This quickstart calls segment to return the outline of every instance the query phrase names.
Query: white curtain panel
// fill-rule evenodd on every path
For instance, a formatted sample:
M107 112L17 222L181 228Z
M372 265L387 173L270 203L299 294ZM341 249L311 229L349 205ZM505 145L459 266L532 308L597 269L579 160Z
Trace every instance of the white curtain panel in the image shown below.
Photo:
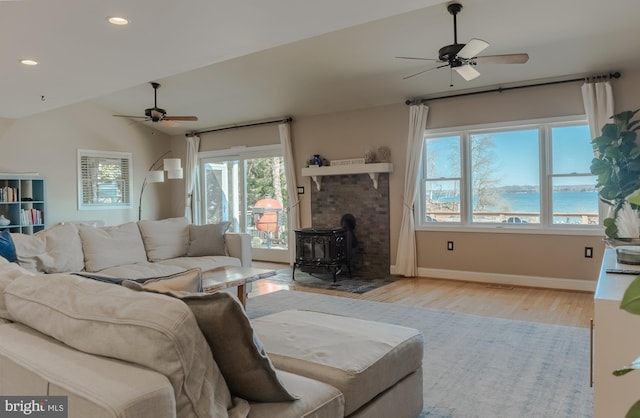
M591 137L594 138L600 136L602 127L610 121L614 113L614 102L612 88L609 81L598 81L594 82L585 82L581 87L584 106L588 121Z
M187 151L185 173L185 216L192 224L200 224L200 192L198 170L198 154L200 143L200 137L194 135L186 137L187 145Z
M411 277L417 276L418 271L417 266L414 214L414 205L417 193L418 178L421 162L421 154L429 107L423 104L410 106L409 129L407 145L406 168L405 172L402 219L396 257L396 274Z
M295 230L300 229L300 212L299 207L300 203L297 192L296 169L293 156L290 128L290 123L281 123L279 126L280 141L283 149L284 157L284 164L287 187L288 201L288 237L289 259L290 265L293 265L295 258Z
M607 123L612 121L612 117L614 113L614 99L611 85L609 81L600 81L596 80L595 82L585 82L581 88L584 106L588 121L591 137L595 138L601 135L602 127ZM599 216L601 225L605 218L612 216L612 207L599 201Z

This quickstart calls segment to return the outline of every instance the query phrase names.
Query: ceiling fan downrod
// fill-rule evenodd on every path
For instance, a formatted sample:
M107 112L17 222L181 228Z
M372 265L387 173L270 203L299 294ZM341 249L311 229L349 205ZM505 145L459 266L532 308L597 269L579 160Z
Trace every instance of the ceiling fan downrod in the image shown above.
M454 37L454 45L458 44L457 39L457 15L462 9L462 5L458 3L452 3L447 6L447 11L448 9L449 13L453 15Z

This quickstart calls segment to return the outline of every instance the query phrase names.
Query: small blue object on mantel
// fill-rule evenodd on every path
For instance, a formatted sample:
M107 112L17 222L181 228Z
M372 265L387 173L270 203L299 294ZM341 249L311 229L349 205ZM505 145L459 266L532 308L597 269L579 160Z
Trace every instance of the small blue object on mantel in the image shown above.
M312 161L313 164L311 164L317 166L321 166L323 165L323 161L320 155L318 154L314 154Z

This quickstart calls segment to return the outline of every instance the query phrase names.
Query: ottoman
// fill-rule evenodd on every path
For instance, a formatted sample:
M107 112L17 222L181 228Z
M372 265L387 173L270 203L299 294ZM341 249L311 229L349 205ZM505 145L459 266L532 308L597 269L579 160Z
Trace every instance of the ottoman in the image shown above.
M344 395L345 405L344 417L388 417L390 411L394 417L417 417L422 409L422 375L423 337L420 331L410 328L330 314L298 310L289 310L254 319L251 324L276 368L324 382L338 389Z

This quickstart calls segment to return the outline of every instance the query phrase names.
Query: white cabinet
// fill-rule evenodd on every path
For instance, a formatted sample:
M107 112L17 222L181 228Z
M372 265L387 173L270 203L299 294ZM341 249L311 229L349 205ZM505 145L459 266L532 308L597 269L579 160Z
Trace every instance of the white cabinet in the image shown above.
M609 268L634 269L640 270L640 266L616 263L615 248L607 248L604 255L595 296L593 340L593 354L594 418L622 418L633 404L640 399L640 371L635 371L629 374L618 377L612 375L613 371L627 365L640 356L640 315L634 315L620 309L620 303L626 289L636 276L617 274L607 274L605 270Z
M10 224L0 226L0 229L8 229L12 232L19 232L27 234L31 234L44 229L45 204L46 198L45 182L43 178L32 176L22 176L0 175L0 214L9 220Z

